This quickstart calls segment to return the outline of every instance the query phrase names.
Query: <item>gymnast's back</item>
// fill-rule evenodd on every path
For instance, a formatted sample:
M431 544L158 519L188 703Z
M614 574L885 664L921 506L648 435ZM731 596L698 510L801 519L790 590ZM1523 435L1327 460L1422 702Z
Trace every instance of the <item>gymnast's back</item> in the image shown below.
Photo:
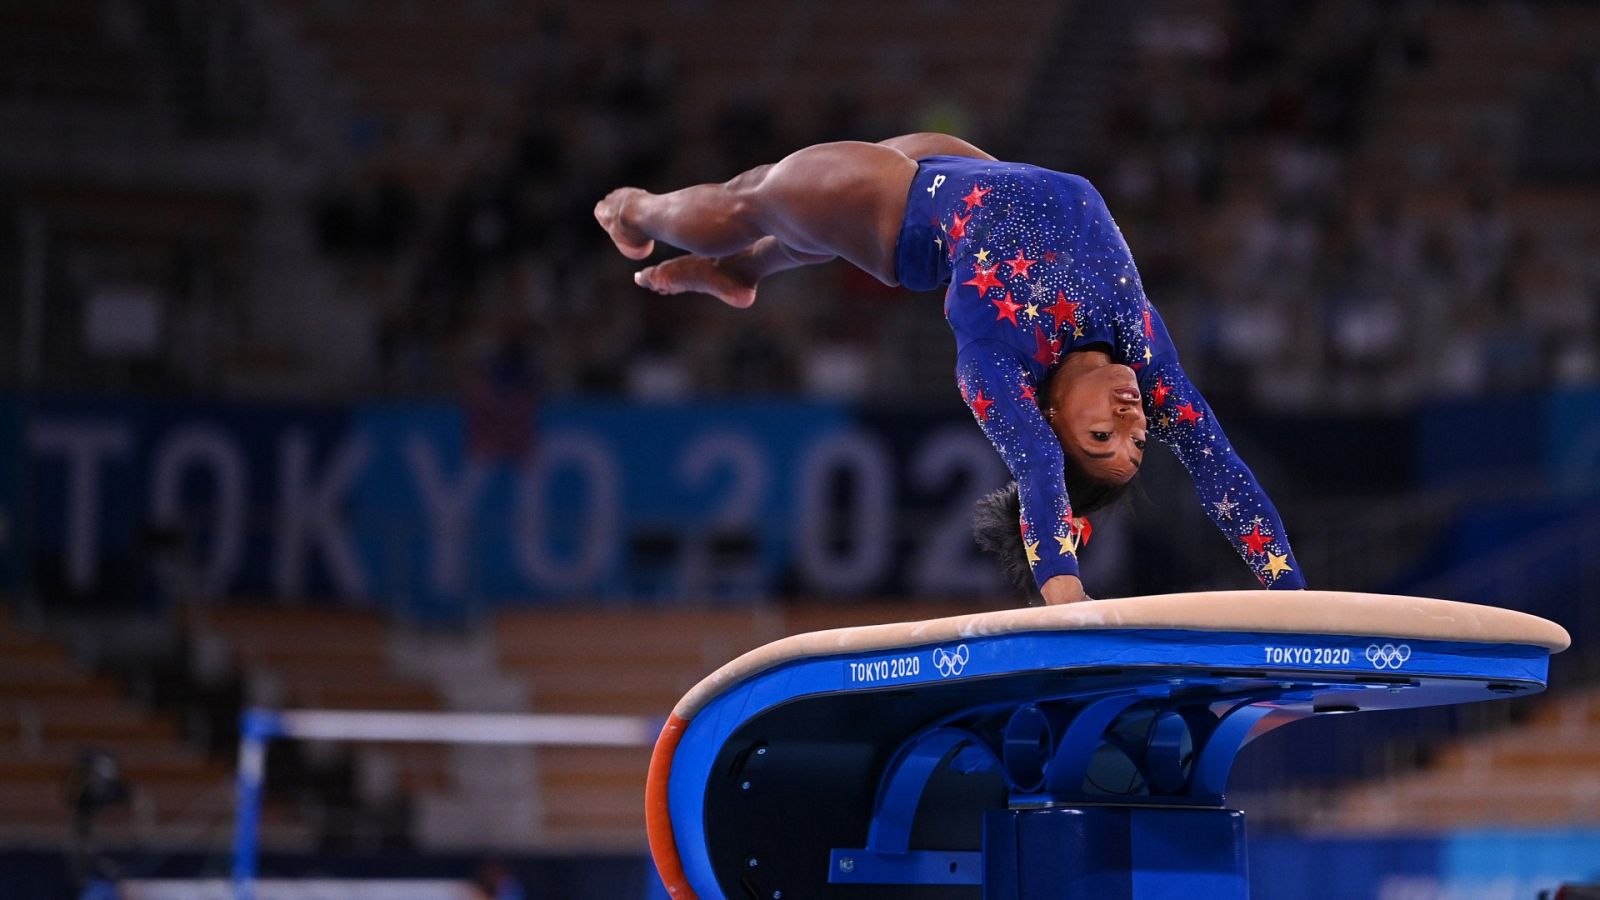
M1086 178L1032 165L956 156L933 156L922 159L909 190L904 218L896 249L896 276L901 284L912 290L929 290L948 284L944 310L957 339L958 351L975 341L993 341L1010 346L1037 365L1041 376L1064 353L1095 344L1109 350L1116 361L1140 368L1154 356L1176 353L1145 298L1133 258L1101 195Z

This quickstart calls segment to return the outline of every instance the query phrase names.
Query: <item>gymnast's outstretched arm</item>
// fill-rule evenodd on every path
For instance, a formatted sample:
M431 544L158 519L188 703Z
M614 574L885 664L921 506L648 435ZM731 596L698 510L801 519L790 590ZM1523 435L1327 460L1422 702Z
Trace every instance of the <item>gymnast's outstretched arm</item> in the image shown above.
M1013 348L998 341L984 339L970 342L957 353L957 381L964 401L1016 480L1021 510L1020 527L1028 565L1043 598L1051 605L1088 599L1081 585L1077 555L1078 538L1072 529L1072 509L1064 479L1064 456L1059 440L1035 400L1036 382L1026 363Z
M1190 474L1204 510L1264 586L1270 589L1303 589L1307 586L1276 508L1248 466L1237 454L1205 399L1187 377L1174 355L1157 356L1152 364L1140 372L1140 383L1146 398L1151 436L1169 446Z

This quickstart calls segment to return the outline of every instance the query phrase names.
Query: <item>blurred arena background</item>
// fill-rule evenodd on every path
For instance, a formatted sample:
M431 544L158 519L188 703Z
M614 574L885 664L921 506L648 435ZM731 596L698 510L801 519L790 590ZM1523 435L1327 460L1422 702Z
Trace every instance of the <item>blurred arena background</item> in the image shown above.
M953 347L935 297L886 289L840 264L778 277L750 311L638 291L589 212L610 187L715 181L814 141L948 130L1005 157L1088 175L1104 192L1193 373L1280 506L1312 586L1464 599L1531 611L1567 625L1576 645L1554 661L1551 692L1532 701L1319 721L1272 735L1249 750L1233 787L1251 822L1256 897L1529 898L1559 882L1600 876L1600 365L1600 3L1277 0L844 1L0 0L0 896L208 895L193 880L228 877L239 716L246 707L664 715L682 691L731 656L787 633L1014 604L967 535L970 505L1004 473L953 389ZM270 751L260 835L265 877L364 879L371 897L648 898L653 888L640 813L647 749L281 741ZM1084 580L1098 597L1252 585L1195 505L1144 502L1095 524ZM1156 499L1187 477L1167 454L1151 454L1143 493Z

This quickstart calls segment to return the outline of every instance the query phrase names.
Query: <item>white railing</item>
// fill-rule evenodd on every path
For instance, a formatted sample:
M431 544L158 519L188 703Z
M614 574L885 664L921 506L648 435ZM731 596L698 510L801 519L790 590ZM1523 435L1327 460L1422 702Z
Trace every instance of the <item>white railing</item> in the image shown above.
M273 740L297 740L596 747L652 747L662 722L634 716L399 712L324 710L249 710L241 718L241 737L236 782L236 811L233 856L233 900L253 900L257 895L258 830L269 743Z

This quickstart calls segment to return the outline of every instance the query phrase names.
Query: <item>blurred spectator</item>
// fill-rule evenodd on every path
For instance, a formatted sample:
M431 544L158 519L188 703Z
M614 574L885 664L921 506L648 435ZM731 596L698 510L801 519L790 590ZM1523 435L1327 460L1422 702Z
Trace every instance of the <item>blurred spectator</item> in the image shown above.
M460 31L448 60L478 60L444 83L420 56L415 84L383 47L349 45L363 7L308 8L301 27L267 29L256 14L164 0L144 9L111 3L86 41L106 52L132 53L157 32L168 37L144 60L175 81L177 115L203 133L260 133L260 154L291 153L317 190L306 201L305 228L330 277L257 287L263 268L309 271L303 260L244 256L237 234L165 239L173 261L160 310L172 350L158 359L57 367L90 386L134 378L175 387L224 384L229 359L197 351L201 345L252 346L245 324L279 314L234 316L240 292L319 291L365 309L378 383L393 393L429 392L485 378L474 341L517 343L538 328L542 390L626 391L656 397L735 391L847 393L949 351L939 328L903 331L897 317L855 314L887 294L841 267L782 277L761 306L793 305L787 318L744 313L734 328L688 301L665 306L629 284L630 264L588 222L594 200L619 183L662 189L729 176L817 140L872 139L915 129L951 130L1002 150L1062 114L1053 93L995 104L988 84L952 77L944 47L909 32L877 45L866 79L791 79L788 69L808 51L746 55L703 4L679 4L669 14L704 47L639 18L604 19L561 4L530 12L489 3L470 15L495 27ZM1096 106L1101 150L1060 163L1099 184L1129 238L1150 295L1185 332L1188 364L1220 374L1214 391L1258 402L1345 402L1352 379L1387 397L1415 399L1434 389L1506 386L1539 376L1586 379L1594 358L1594 254L1581 236L1598 224L1573 205L1535 216L1516 205L1540 184L1600 181L1600 53L1560 44L1557 15L1539 5L1227 1L1217 19L1158 5L1143 11L1129 49L1103 68L1109 98ZM49 309L78 310L107 283L151 283L135 253L88 231L54 239L45 270ZM999 84L1040 84L1049 59L1108 36L1040 28L986 71ZM1473 40L1505 34L1528 59L1518 79L1474 79ZM946 399L920 378L868 392ZM260 230L248 246L293 247L298 235ZM298 82L310 57L330 59L320 82ZM1484 340L1524 349L1491 365ZM795 40L829 30L799 18ZM432 13L418 8L402 24L425 26ZM275 352L268 359L315 359L318 354ZM607 313L574 320L573 306Z

